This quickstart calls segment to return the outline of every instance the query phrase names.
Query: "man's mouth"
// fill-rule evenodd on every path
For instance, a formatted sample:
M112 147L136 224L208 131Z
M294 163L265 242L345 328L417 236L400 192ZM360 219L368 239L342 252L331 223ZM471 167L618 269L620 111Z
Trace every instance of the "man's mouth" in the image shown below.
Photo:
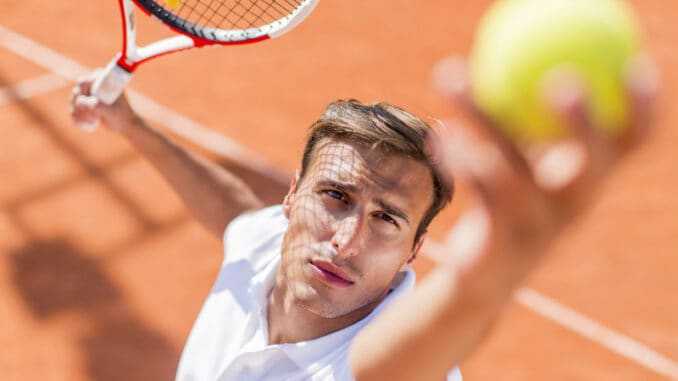
M351 286L355 283L347 272L340 267L333 264L333 263L323 260L311 260L311 265L314 271L319 278L330 285L343 288Z

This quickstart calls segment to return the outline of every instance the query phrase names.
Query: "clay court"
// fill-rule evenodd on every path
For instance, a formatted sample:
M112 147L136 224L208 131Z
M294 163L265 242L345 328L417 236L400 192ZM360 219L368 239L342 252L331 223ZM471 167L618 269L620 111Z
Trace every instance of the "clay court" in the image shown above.
M68 112L69 91L76 77L107 62L119 49L120 31L117 2L110 0L86 2L5 0L0 20L0 320L0 380L164 380L172 378L183 344L217 273L222 244L194 222L161 177L117 135L103 129L87 134L72 126ZM540 268L527 280L481 347L461 367L465 380L678 380L678 174L678 107L678 7L673 0L634 0L650 49L662 69L663 83L654 132L647 143L625 160L604 184L598 203L558 242ZM366 101L388 100L427 118L462 118L458 109L438 97L430 87L430 70L437 61L449 55L467 55L474 27L488 1L386 1L347 2L323 0L307 21L282 39L246 46L202 49L166 57L140 67L130 86L133 103L149 121L245 177L269 204L279 203L300 157L306 128L334 98L355 98ZM432 228L433 240L440 242L468 199L469 188L461 183L457 199ZM139 16L140 37L149 41L167 33L158 23ZM422 257L417 265L421 277L434 264L431 258Z

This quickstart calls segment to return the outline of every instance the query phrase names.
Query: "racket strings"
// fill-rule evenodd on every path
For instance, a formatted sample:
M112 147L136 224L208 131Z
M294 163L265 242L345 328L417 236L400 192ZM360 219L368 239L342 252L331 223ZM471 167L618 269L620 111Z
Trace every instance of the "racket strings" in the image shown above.
M166 0L158 2L163 7L189 23L195 24L200 26L226 30L255 28L263 26L289 16L301 4L303 0L187 0L180 2L178 8L176 4L177 0L172 2Z
M245 18L249 15L256 15L257 20L271 20L271 22L284 17L292 12L296 7L286 8L282 7L275 1L269 2L252 2L247 12L243 12L237 22L245 21Z

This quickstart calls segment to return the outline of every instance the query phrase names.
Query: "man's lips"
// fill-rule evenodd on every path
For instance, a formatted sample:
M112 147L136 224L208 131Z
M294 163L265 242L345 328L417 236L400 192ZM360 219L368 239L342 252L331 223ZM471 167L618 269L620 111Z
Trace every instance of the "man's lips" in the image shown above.
M354 282L351 277L346 271L330 262L322 260L312 260L311 264L315 269L319 276L321 276L327 282L337 286L346 287L352 285Z

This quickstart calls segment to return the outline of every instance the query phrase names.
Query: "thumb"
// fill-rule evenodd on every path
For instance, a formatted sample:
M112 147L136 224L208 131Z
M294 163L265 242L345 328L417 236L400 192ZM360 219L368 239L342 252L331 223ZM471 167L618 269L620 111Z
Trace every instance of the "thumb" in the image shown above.
M102 70L101 68L98 68L93 71L82 76L77 79L77 88L79 94L91 95L91 90L92 86L95 81L99 76Z
M77 125L91 125L97 123L98 125L99 115L97 110L97 106L99 102L98 98L93 96L80 94L75 96L71 108L71 114L74 120Z

